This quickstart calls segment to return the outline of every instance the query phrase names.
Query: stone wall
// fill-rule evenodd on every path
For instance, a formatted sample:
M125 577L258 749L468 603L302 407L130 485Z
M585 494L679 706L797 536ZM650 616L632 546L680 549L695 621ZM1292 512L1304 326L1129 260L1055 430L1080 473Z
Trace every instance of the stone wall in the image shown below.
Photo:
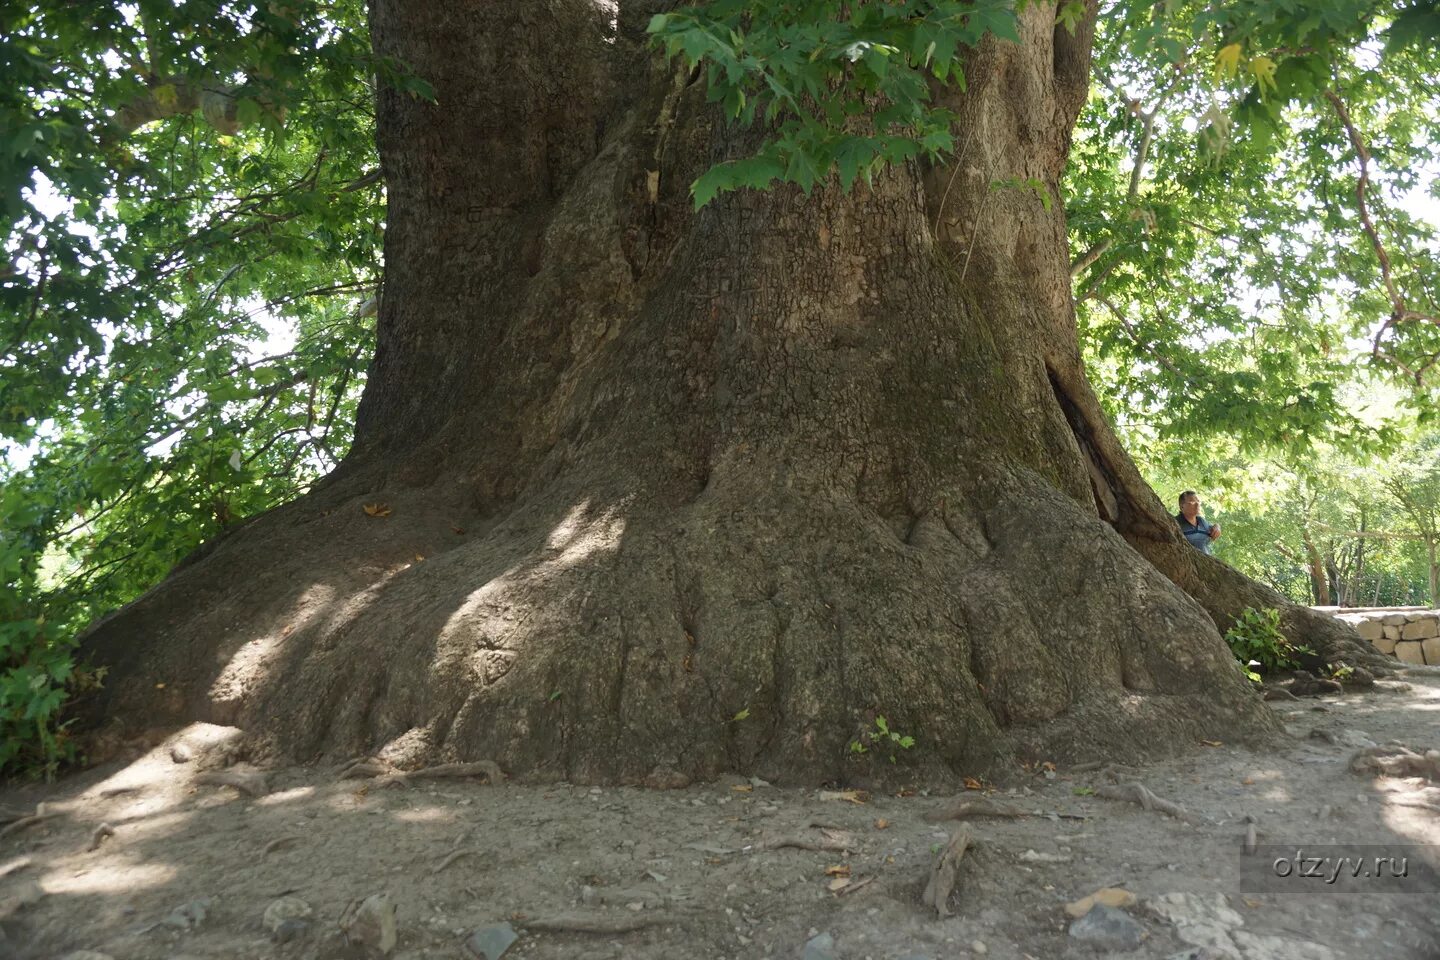
M1355 626L1361 637L1371 642L1380 652L1392 655L1405 663L1440 665L1440 610L1408 609L1404 610L1388 609L1332 610L1336 617Z

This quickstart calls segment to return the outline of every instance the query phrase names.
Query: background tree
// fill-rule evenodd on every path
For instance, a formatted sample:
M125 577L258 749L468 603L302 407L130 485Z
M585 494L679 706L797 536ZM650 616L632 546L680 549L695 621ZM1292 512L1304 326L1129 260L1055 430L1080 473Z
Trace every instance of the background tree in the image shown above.
M1385 482L1385 487L1403 513L1409 533L1423 546L1427 571L1428 599L1432 607L1440 606L1440 565L1437 561L1437 550L1440 546L1440 436L1431 436L1413 451L1413 459L1407 459L1398 464Z

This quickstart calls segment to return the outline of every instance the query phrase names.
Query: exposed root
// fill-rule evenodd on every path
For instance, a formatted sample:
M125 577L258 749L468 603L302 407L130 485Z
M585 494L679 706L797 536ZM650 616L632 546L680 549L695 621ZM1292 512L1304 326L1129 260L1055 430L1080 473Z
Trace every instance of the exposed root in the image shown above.
M941 919L949 916L948 900L954 887L960 862L970 843L970 834L962 827L955 830L945 848L939 853L932 867L928 881L922 895L922 903L935 909Z
M1122 784L1100 786L1095 795L1110 799L1120 800L1139 804L1145 810L1159 812L1193 825L1203 823L1202 819L1190 813L1180 806L1157 796L1142 784L1135 782Z
M23 816L15 820L0 830L0 839L59 816L61 812L48 810L45 802L37 803L35 814L27 816Z
M482 855L483 851L473 848L465 848L456 850L448 854L442 859L431 869L430 874L435 875L440 873L457 860L468 855Z
M484 776L491 785L503 784L505 777L497 762L486 760L464 763L442 764L406 772L378 758L365 758L351 763L342 768L337 779L377 779L380 786L398 785L407 787L412 780L458 778Z
M1392 744L1364 749L1355 754L1350 761L1350 768L1353 773L1395 777L1423 777L1429 779L1440 779L1440 750L1433 749L1418 753L1403 745Z
M982 817L1019 818L1031 817L1048 819L1053 818L1082 820L1087 819L1085 815L1055 812L1034 813L982 798L961 800L926 813L922 816L926 822L939 823L951 820L963 820Z
M847 852L858 848L856 838L847 831L831 829L823 829L819 840L801 836L789 836L770 838L760 841L751 848L751 852L757 852L787 848L824 852Z
M33 859L27 856L18 858L0 866L0 879L4 878L17 873L26 868L33 865Z
M1138 776L1138 770L1131 766L1104 761L1092 761L1076 765L1069 770L1073 773L1085 773L1094 772L1113 782Z
M137 794L142 792L142 788L138 786L120 786L101 791L98 796L102 799L111 799L116 797Z
M116 831L109 823L102 823L93 831L90 842L87 848L87 852L92 852L98 849L106 839L115 835Z
M877 878L873 876L863 878L859 879L835 891L836 896L845 896L865 887L874 882Z
M261 855L262 860L270 854L281 847L300 840L299 836L287 835L272 839L263 849Z
M196 776L195 782L199 784L209 784L233 787L241 792L253 797L265 796L269 791L268 777L262 771L239 767L228 770L205 772Z
M633 932L651 927L675 923L677 918L673 915L659 913L618 918L592 915L565 914L544 918L536 918L513 921L515 925L532 931L549 932L583 933L601 935L617 935Z
M1391 801L1386 805L1393 807L1401 807L1427 810L1436 813L1440 813L1440 804L1431 803L1423 801Z
M937 823L952 820L961 820L980 817L998 817L1019 818L1027 815L1024 811L986 799L960 799L946 806L928 812L922 816L926 822Z

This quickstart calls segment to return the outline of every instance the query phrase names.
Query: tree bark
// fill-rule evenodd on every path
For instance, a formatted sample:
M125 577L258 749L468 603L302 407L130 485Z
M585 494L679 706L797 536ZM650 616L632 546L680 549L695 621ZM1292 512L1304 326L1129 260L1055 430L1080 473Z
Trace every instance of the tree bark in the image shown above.
M378 137L390 201L378 339L351 456L309 496L249 523L89 635L87 647L112 678L89 712L173 723L197 717L244 726L257 755L309 758L378 751L402 764L490 757L516 775L619 782L737 770L808 783L882 773L847 749L879 716L915 739L901 776L1002 772L1016 760L1140 757L1182 749L1199 737L1266 737L1278 729L1216 631L1249 605L1281 606L1291 633L1359 663L1365 652L1350 628L1297 606L1189 547L1114 436L1085 377L1077 342L1060 186L1072 125L1086 94L1094 5L1076 35L1055 27L1053 3L1026 7L1019 44L989 40L969 58L967 90L940 92L960 118L954 163L892 170L867 188L732 194L692 213L686 187L712 163L754 147L706 105L702 81L644 48L645 4L621 4L617 30L586 0L543 3L373 0L376 52L408 61L437 88L436 105L381 92ZM994 185L1037 180L1050 196Z

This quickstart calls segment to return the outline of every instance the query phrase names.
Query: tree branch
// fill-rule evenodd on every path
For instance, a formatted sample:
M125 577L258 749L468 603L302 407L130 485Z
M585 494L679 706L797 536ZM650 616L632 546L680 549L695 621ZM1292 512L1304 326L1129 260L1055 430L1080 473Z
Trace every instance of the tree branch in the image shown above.
M1383 282L1392 306L1392 314L1375 334L1371 355L1380 359L1383 339L1387 331L1404 322L1421 320L1440 325L1440 318L1409 309L1393 275L1391 260L1371 217L1367 197L1370 182L1369 173L1370 154L1344 103L1333 89L1326 89L1325 95L1343 126L1357 157L1359 173L1355 189L1358 213L1362 226L1377 256ZM1440 354L1432 355L1417 369L1413 369L1395 357L1392 351L1390 359L1407 372L1418 385L1422 384L1425 372L1440 360Z

